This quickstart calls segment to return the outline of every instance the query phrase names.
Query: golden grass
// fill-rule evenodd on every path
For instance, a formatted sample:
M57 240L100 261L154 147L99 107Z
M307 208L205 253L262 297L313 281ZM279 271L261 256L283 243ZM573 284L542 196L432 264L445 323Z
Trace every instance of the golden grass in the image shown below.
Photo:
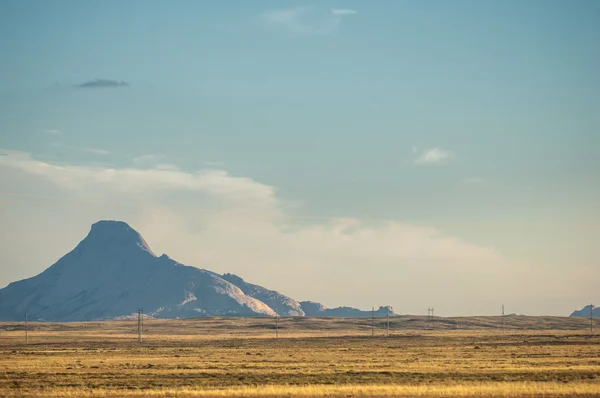
M393 330L391 337L384 337L381 329L373 339L363 320L284 320L279 340L275 340L270 319L239 319L147 321L143 344L136 343L135 322L53 323L33 323L29 344L24 345L24 333L14 324L0 324L0 396L75 397L162 396L184 397L241 396L255 397L304 396L432 396L443 397L600 396L600 336L573 330L512 331L505 333L494 330Z
M255 387L236 387L220 389L195 389L189 388L142 390L105 390L99 389L91 391L82 389L57 389L44 392L44 396L49 397L338 397L483 397L539 397L543 396L562 397L591 397L600 395L600 386L589 384L572 385L552 382L542 383L518 382L520 383L480 383L445 385L351 385L335 386L327 385L293 386L272 385ZM16 394L13 396L28 396Z

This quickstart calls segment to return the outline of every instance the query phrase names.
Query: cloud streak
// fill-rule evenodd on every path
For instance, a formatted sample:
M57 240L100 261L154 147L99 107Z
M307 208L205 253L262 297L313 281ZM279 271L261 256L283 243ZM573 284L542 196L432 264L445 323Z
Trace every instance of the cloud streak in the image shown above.
M105 156L110 154L110 151L96 148L77 148L81 151L86 153L90 153L92 154Z
M356 11L352 9L332 9L332 11L331 11L333 15L352 15L357 14L357 11Z
M261 14L260 19L267 25L284 31L293 36L304 36L325 35L335 33L345 17L357 14L357 11L349 9L333 9L329 12L323 12L312 7L298 7L287 9L268 11Z
M57 142L50 144L53 147L60 148L64 148L70 150L86 153L97 155L105 156L110 154L111 152L110 151L98 148L85 147L81 147L72 145L68 145Z
M114 88L127 87L129 86L128 82L108 79L96 79L94 80L87 81L83 83L74 85L75 88L85 89L104 88Z
M451 151L436 147L429 149L425 150L419 155L415 161L415 163L419 165L436 164L442 163L450 160L454 158L455 154ZM416 151L413 147L413 153Z

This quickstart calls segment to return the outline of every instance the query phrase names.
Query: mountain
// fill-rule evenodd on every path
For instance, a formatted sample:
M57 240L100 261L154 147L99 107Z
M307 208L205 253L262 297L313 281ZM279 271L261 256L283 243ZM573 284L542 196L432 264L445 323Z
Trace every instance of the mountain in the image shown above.
M12 283L0 290L0 321L21 320L27 312L29 320L70 321L101 320L129 317L142 307L148 315L159 318L181 318L205 316L273 316L277 313L282 316L370 316L372 312L346 307L329 309L317 303L299 302L276 291L246 282L241 277L231 274L220 275L211 271L181 264L166 255L156 256L139 233L122 221L99 221L93 225L88 235L70 252L37 276ZM384 316L388 309L381 307L376 314Z
M325 316L326 317L369 317L373 316L378 317L383 317L389 315L391 316L396 315L392 307L388 306L381 306L375 311L365 311L350 307L338 307L330 309L322 305L322 304L310 301L304 301L300 303L303 311L305 312L306 316L317 317Z
M591 305L587 305L580 310L577 310L572 313L571 313L570 317L590 317L590 313ZM594 306L593 312L593 316L596 317L600 318L600 308Z
M281 316L304 316L305 314L299 302L276 291L270 290L263 287L245 282L241 277L233 274L226 273L221 277L224 279L240 288L245 294L258 300L259 300L268 305Z
M241 289L227 281L214 272L183 265L164 255L157 257L139 234L125 223L116 221L100 221L92 226L90 233L76 248L40 274L32 278L12 283L0 291L0 320L22 319L26 311L31 319L65 321L109 319L133 313L142 305L148 314L157 317L193 317L205 315L229 315L248 316L259 315L274 316L274 312L268 305L252 297L245 295Z

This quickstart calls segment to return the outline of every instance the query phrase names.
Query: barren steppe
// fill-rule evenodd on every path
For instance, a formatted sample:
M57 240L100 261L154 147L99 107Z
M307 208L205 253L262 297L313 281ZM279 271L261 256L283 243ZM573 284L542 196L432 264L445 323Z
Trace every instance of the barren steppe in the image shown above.
M506 317L504 332L501 317L436 318L431 322L426 317L403 316L391 318L388 337L385 319L376 319L373 338L370 319L308 318L280 318L277 340L274 318L205 318L186 320L162 320L144 319L143 343L137 342L137 320L71 323L29 322L27 345L24 322L5 322L0 324L0 396L80 397L159 396L185 397L202 396L340 396L422 396L455 397L497 396L501 397L600 396L600 334L590 332L590 321L582 318L550 317ZM594 320L596 329L600 329L600 323Z

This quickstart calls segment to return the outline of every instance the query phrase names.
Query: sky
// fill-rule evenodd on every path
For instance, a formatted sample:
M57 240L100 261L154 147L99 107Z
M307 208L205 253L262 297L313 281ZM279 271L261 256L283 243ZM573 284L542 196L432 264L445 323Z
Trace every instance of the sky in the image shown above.
M422 314L432 305L439 316L499 314L503 303L508 314L564 315L598 300L600 220L600 3L594 0L418 1L256 1L248 2L152 1L54 1L4 0L0 4L0 286L38 274L68 252L88 233L91 224L101 219L124 220L143 235L155 253L166 253L180 262L221 273L229 272L300 300L318 301L329 307L392 305L400 314Z

